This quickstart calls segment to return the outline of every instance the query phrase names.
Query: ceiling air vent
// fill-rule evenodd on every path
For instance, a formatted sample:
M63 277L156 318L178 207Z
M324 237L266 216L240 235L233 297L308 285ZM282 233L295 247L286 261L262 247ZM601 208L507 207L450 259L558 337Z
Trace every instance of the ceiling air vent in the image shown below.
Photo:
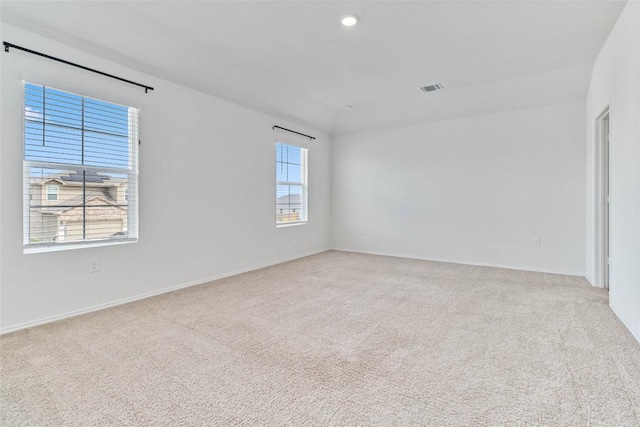
M421 91L426 92L430 92L439 90L443 89L443 86L441 84L437 83L435 84L434 84L426 86L420 88Z

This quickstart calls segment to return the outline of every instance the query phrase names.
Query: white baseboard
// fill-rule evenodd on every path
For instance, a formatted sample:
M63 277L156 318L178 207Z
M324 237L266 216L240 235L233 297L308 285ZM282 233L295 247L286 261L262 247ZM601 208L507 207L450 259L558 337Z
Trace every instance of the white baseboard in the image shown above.
M585 276L586 279L593 287L600 288L604 289L606 287L602 284L596 284L596 282L592 275L591 275L588 273L586 273Z
M219 275L193 281L125 298L85 308L64 313L14 325L4 328L0 328L0 335L5 334L32 327L100 310L121 305L143 299L193 286L199 285L244 273L276 265L328 251L330 249L322 249L316 251L272 262L250 267Z
M621 316L615 306L610 303L609 302L609 306L614 313L623 324L629 331L638 342L640 343L640 332L636 329Z
M585 274L585 279L594 287L599 287L594 284L594 280L592 278L589 274Z
M583 272L579 272L559 270L539 269L528 267L487 263L477 263L465 261L430 257L421 257L413 255L407 255L394 253L371 251L365 251L357 249L337 248L332 248L332 250L347 252L361 253L364 254L385 256L420 260L468 265L490 267L506 269L555 274L559 274L582 277L586 277Z

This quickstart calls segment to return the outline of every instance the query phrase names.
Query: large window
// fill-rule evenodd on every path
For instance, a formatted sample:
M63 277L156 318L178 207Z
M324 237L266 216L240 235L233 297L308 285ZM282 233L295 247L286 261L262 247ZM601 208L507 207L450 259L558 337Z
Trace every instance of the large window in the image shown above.
M103 101L35 84L24 83L24 244L30 248L55 248L71 243L92 244L98 242L124 240L136 240L138 236L138 109Z
M276 145L276 225L283 225L308 222L308 174L307 149L296 146L278 143Z

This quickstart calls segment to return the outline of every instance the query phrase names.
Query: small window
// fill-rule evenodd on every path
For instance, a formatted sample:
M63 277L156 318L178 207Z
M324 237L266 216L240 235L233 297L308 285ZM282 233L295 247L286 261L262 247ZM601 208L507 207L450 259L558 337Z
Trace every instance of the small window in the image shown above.
M24 88L24 235L25 249L50 250L69 243L86 245L115 240L136 240L138 236L138 133L138 110L133 108L35 84L25 83ZM125 199L121 201L117 192L124 186ZM46 191L42 195L43 184Z
M59 188L57 185L48 185L46 186L47 196L47 201L56 201L58 200Z
M280 226L289 224L304 223L308 222L308 150L304 148L296 146L278 143L276 145L276 225Z

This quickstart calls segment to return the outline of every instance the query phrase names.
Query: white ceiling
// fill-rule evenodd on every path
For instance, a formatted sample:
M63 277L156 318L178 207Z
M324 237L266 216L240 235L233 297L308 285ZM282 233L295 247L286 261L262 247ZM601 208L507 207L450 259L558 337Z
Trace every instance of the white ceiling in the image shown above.
M345 132L436 120L585 99L592 64L623 7L624 1L366 1L358 2L336 1L142 1L138 2L66 1L1 1L3 21L61 41L131 67L258 110L294 120L333 134ZM356 13L362 21L354 28L341 27L338 19L346 13ZM426 94L418 87L437 82L444 84L445 90Z

